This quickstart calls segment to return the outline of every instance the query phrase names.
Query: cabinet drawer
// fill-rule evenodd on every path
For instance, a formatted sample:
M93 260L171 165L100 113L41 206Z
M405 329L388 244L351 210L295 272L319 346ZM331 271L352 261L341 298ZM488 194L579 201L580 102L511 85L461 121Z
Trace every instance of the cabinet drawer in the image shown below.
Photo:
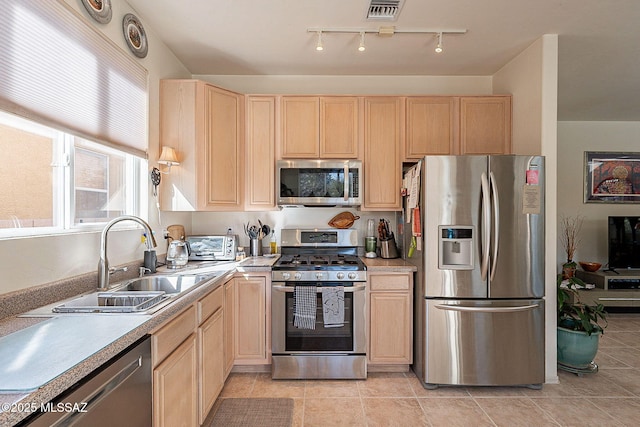
M369 276L370 284L370 291L400 290L410 290L410 275L404 274L373 274Z
M198 316L198 324L201 324L203 322L220 308L223 306L224 298L224 286L219 286L218 288L210 293L206 296L201 299L197 302Z
M153 365L156 366L161 362L181 344L187 337L194 332L196 325L196 309L192 304L191 306L165 325L152 336L152 355Z

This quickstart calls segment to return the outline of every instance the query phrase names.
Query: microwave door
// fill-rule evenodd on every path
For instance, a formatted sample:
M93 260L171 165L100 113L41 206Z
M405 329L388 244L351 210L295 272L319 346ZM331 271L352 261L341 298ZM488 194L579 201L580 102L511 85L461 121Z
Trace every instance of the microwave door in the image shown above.
M361 170L361 161L339 161L305 160L291 161L278 161L277 175L278 181L278 204L286 206L356 206L360 205L359 175Z
M344 178L344 187L343 185L344 191L344 201L348 203L349 197L349 174L350 172L348 163L345 163L344 168L344 174L343 172Z

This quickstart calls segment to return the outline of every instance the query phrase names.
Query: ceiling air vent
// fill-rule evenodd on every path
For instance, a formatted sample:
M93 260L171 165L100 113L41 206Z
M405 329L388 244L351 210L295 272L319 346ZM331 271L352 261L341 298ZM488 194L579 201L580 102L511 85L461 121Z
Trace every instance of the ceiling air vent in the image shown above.
M394 21L396 20L404 2L404 0L371 0L368 10L367 17L368 20L375 20Z

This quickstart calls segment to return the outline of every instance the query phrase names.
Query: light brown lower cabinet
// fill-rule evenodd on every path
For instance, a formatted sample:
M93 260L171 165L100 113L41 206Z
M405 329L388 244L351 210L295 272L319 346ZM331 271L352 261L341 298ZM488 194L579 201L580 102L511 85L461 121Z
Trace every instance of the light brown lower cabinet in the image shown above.
M231 280L224 285L218 287L191 305L152 334L153 392L153 425L157 427L164 426L198 426L203 423L223 387L227 374L225 348L225 291Z
M237 274L234 280L235 293L234 311L234 331L235 345L234 359L236 365L265 365L271 363L270 356L270 322L268 323L270 316L270 277L268 273L258 275Z
M223 387L225 379L224 338L224 324L223 309L221 306L209 319L199 326L197 335L198 339L199 384L199 420L200 424L204 423L206 417ZM218 289L223 293L223 288Z
M413 278L412 273L368 272L368 285L369 327L368 334L369 338L368 361L370 365L408 365L412 363L413 343Z
M234 348L235 344L234 329L235 301L235 291L234 280L232 279L224 284L224 341L225 377L228 376L232 369L234 364Z
M196 335L192 334L160 364L153 370L153 425L159 427L168 427L181 426L190 427L198 425L197 412L197 366Z

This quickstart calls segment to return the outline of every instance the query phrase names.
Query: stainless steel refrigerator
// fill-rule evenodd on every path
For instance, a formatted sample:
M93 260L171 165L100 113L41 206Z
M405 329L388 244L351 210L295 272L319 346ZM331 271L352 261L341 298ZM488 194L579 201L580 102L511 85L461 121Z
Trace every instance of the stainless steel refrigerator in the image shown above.
M415 344L414 371L427 388L443 385L525 385L536 387L544 383L545 337L544 314L544 158L539 156L427 156L421 161L418 205L420 209L420 223L421 243L408 260L418 267L415 289ZM411 245L412 226L405 223L404 249L405 257Z

